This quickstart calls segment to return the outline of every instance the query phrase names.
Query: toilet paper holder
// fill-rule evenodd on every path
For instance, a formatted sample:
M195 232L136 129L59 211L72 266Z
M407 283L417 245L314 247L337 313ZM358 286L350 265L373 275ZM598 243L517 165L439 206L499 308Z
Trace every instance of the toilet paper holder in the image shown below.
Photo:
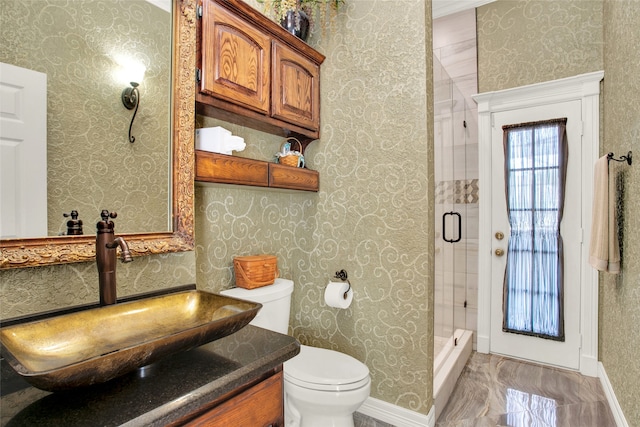
M346 271L347 270L342 269L342 270L336 272L334 278L338 279L344 282L346 281L348 285L348 289L344 292L343 298L346 300L348 296L348 294L351 289L351 285L349 280L348 279L348 275Z

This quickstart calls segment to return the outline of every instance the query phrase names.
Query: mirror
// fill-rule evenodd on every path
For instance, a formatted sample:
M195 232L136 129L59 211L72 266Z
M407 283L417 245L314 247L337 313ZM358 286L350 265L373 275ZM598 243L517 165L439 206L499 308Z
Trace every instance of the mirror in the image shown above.
M171 4L152 3L148 0L79 0L68 3L59 1L41 2L10 1L4 5L0 21L5 49L0 54L3 109L0 121L1 152L3 159L0 216L0 238L20 238L68 235L66 214L77 211L87 234L93 234L101 209L118 212L118 232L169 232L170 158ZM127 133L133 112L122 104L121 93L133 80L139 84L139 105L132 131L137 138L130 144ZM13 191L5 188L13 183ZM3 167L9 161L13 167Z
M166 215L170 224L169 231L151 231L130 230L125 233L119 227L121 216L116 221L116 233L125 236L134 256L193 250L193 145L195 114L195 1L187 0L176 0L174 5L173 22L173 34L172 89L170 98L172 107L171 120L171 152L171 177L167 192L170 196L170 214ZM26 238L4 239L0 241L1 254L0 269L15 268L74 262L89 261L95 259L95 249L94 216L85 220L85 236L54 236L38 238ZM127 132L131 112L123 108L118 95L113 103L115 108L126 110L127 125L122 132L122 137L128 145ZM92 122L98 122L109 119L99 115L92 118ZM90 130L90 123L77 123ZM151 190L145 189L148 194L153 195ZM79 102L91 102L86 99ZM116 132L121 132L120 126Z

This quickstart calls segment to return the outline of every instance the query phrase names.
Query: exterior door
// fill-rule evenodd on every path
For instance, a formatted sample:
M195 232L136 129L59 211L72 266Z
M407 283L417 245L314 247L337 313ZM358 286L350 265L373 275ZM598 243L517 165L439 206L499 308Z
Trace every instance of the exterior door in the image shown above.
M491 222L492 237L491 248L493 255L491 259L491 331L490 352L572 369L580 369L580 321L582 228L581 217L582 195L582 130L581 101L575 100L534 107L525 107L508 111L498 112L493 115L491 154L492 207ZM509 331L504 330L505 291L504 286L507 263L514 262L515 256L507 256L510 241L515 242L515 233L512 237L505 193L505 157L503 145L503 126L556 119L567 118L566 125L568 149L564 207L564 215L559 227L563 243L563 295L561 300L564 322L564 340L560 341ZM519 303L524 311L531 310L526 300ZM525 293L536 293L536 290L526 290ZM535 188L534 192L545 191L540 188ZM530 253L538 249L527 248ZM532 270L539 267L527 266Z
M40 237L47 235L47 141L46 137L47 87L47 78L46 74L0 62L0 238L17 238Z

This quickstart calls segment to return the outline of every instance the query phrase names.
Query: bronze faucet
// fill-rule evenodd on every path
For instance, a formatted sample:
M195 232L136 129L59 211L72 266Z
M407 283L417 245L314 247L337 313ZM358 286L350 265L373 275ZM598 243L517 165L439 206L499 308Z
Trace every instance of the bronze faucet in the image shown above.
M114 223L108 218L117 218L117 213L106 210L102 210L101 215L102 220L96 224L97 229L96 246L96 258L99 276L100 306L115 304L117 292L116 289L116 248L120 246L122 262L132 262L133 260L128 245L125 240L121 237L114 238Z

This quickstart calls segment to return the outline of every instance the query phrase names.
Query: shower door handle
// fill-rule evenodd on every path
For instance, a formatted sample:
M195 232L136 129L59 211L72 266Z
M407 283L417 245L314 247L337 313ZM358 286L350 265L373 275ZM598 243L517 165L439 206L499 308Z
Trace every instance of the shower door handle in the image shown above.
M457 212L453 212L448 212L443 214L442 221L442 232L443 240L449 243L455 243L461 241L462 227L461 215ZM458 233L456 239L448 239L446 233L446 216L453 216L457 217L458 223Z

